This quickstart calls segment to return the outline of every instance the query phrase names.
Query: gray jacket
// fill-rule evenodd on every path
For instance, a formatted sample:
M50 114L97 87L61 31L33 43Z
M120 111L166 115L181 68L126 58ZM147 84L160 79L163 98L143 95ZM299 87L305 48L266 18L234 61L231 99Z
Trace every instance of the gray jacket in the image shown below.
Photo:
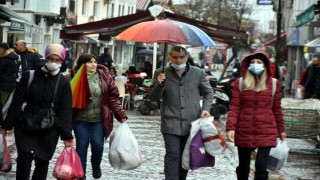
M160 108L161 118L161 132L171 134L183 136L190 133L191 126L191 122L192 122L200 117L202 110L210 111L210 109L213 97L213 91L210 85L208 80L206 79L204 70L193 66L188 66L188 70L181 78L177 75L172 67L167 67L164 69L166 78L164 87L160 87L157 82L157 78L162 69L157 69L154 74L153 83L154 86L151 91L149 95L150 99L156 101L162 100ZM200 98L201 94L203 97L203 105L201 109L200 105Z

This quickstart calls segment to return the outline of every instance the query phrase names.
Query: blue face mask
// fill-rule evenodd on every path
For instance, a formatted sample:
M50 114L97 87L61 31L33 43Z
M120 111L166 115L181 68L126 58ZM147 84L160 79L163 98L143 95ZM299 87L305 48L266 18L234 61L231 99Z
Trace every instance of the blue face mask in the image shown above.
M186 67L186 63L178 65L176 64L171 63L171 66L177 70L180 70Z
M250 64L249 68L248 69L253 73L257 75L260 75L264 70L263 64Z

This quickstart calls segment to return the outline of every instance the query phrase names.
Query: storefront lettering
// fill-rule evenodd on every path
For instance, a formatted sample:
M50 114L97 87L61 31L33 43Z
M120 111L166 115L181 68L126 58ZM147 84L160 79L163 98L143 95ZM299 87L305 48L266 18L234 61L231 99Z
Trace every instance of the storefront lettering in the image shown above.
M11 21L11 24L10 29L14 30L23 31L25 30L24 24L19 22Z

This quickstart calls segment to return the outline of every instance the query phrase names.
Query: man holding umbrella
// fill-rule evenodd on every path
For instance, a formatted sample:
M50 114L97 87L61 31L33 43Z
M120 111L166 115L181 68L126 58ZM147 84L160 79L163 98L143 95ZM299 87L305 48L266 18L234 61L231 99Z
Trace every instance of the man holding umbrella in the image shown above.
M164 160L165 166L164 170L165 172L165 180L181 180L186 179L188 171L182 168L181 161L182 163L182 154L191 129L191 122L201 117L204 118L210 116L209 112L213 97L213 91L206 77L205 72L201 69L186 63L188 58L186 49L180 46L176 46L171 49L169 60L171 61L170 66L163 69L157 69L153 77L153 87L149 95L151 100L158 101L162 99L160 108L161 118L161 130L165 143L166 154ZM203 103L202 108L200 105L200 93L203 97Z

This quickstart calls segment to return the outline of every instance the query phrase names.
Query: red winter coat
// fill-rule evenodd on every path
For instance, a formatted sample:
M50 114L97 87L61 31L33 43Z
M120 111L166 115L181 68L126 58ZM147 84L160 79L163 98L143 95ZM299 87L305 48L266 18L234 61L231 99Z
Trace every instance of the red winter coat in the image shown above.
M226 131L235 130L235 146L246 148L267 147L272 147L276 146L276 138L279 137L279 134L285 131L281 105L281 85L278 80L276 90L273 101L272 99L272 81L270 69L270 62L267 56L262 53L253 53L242 60L241 70L243 75L245 75L251 60L250 56L259 54L265 58L263 61L267 68L267 72L268 76L267 81L267 90L258 92L243 89L240 93L239 86L239 80L236 81L233 90L232 98L228 115L226 127Z

